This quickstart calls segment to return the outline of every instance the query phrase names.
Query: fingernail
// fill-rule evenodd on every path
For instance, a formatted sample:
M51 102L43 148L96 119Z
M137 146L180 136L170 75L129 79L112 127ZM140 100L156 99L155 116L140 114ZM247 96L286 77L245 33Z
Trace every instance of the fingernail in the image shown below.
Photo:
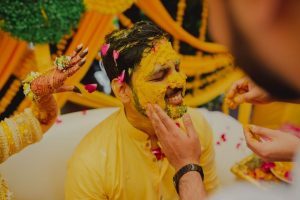
M82 93L78 87L76 86L74 86L73 91L73 92L81 94Z
M254 125L248 125L249 128L251 132L256 132L256 126Z
M83 58L79 63L79 64L77 65L82 66L85 64L86 60L86 58Z
M76 47L76 50L77 52L81 51L82 47L83 49L83 44L82 43L80 44Z
M88 48L87 48L82 52L80 54L81 59L82 58L88 54Z

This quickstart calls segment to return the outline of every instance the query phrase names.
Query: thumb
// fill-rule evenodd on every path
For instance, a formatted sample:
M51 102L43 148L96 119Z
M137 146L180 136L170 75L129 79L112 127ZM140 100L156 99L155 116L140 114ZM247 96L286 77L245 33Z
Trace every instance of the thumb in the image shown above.
M191 118L189 114L184 114L183 117L183 122L185 127L187 131L187 135L190 137L197 137L197 133L193 125Z
M69 92L73 92L81 94L81 93L80 89L76 86L74 86L64 85L60 87L54 91L54 93Z
M249 128L251 132L263 138L271 138L277 135L277 131L275 130L262 127L254 125L250 125Z
M241 94L239 95L234 98L234 102L238 104L240 104L246 102L251 103L254 99L255 101L255 94L252 92L247 92L243 94Z

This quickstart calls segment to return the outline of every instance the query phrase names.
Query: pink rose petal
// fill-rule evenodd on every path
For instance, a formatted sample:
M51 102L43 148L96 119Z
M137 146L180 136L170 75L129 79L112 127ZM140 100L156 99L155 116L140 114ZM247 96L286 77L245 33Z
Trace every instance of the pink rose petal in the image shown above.
M86 109L85 109L81 111L83 115L86 115L87 111Z
M86 83L85 88L89 93L91 93L97 90L97 84L87 84Z
M284 175L285 177L286 178L291 181L292 181L292 177L290 171L287 171L287 173L286 171Z
M113 58L116 65L117 65L117 62L116 61L119 57L119 52L115 50L113 50Z
M101 49L101 54L102 56L106 56L108 50L110 46L110 44L104 44Z
M221 136L221 140L224 142L226 142L227 138L226 139L226 134L224 132Z
M125 74L125 70L121 71L123 72L117 77L119 78L117 78L119 83L123 83L124 82Z
M56 122L56 124L58 124L62 123L62 119L59 117L57 117Z
M271 170L270 169L274 168L275 167L275 163L271 162L264 162L261 166L262 169L267 172Z
M163 159L165 156L161 149L162 148L157 147L159 148L152 149L151 151L154 156L155 154L156 159L159 160Z

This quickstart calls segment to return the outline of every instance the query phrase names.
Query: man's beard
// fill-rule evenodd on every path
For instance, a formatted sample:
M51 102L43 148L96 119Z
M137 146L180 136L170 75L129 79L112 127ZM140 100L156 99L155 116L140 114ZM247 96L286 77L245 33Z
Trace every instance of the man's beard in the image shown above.
M175 105L171 105L166 102L166 108L164 109L167 114L170 118L174 119L174 120L182 117L187 111L187 106L185 104L174 106ZM135 91L133 93L134 105L137 111L143 115L147 117L146 112L146 111L143 107L139 100L138 96Z
M232 48L232 53L235 58L236 65L242 68L250 77L254 82L265 90L273 97L279 100L296 100L300 98L300 91L299 91L285 80L283 77L271 70L273 68L267 66L255 53L248 41L242 32L238 27L230 11L229 6L227 6L227 11L232 40L231 41Z

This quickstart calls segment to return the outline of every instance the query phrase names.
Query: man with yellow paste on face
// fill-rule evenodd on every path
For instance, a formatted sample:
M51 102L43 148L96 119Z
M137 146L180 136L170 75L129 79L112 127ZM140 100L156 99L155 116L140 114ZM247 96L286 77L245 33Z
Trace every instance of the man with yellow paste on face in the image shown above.
M184 129L182 117L187 111L190 115L200 140L202 149L201 156L197 162L202 168L205 176L204 183L206 192L216 188L218 184L214 159L213 138L211 130L204 118L197 110L187 107L183 102L183 97L185 92L186 76L180 68L180 58L173 49L166 33L149 22L139 22L129 29L115 31L106 36L106 41L101 50L102 62L111 81L111 85L115 95L122 101L123 107L98 125L82 140L76 149L68 165L65 187L65 196L67 200L82 199L114 199L145 200L164 199L173 200L179 198L172 181L176 171L170 164L161 150L151 123L146 114L146 108L149 103L159 105L172 118L179 128Z

